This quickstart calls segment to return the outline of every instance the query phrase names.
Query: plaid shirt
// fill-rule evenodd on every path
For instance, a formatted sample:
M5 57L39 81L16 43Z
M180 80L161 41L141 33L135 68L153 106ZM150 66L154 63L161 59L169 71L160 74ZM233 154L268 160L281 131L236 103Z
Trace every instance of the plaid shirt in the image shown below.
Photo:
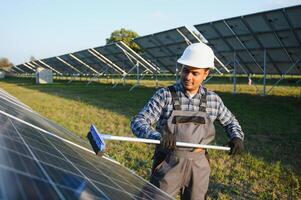
M157 91L145 106L139 113L139 114L132 119L131 123L131 127L132 131L136 136L140 138L157 139L161 138L160 130L166 125L167 121L171 114L173 110L172 97L170 92L168 88L162 88ZM206 101L207 99L206 111L210 119L214 122L217 118L231 139L237 137L243 140L244 134L238 122L235 117L227 108L223 103L220 97L215 93L211 91L207 91ZM199 111L200 106L201 95L205 94L205 89L201 86L198 93L191 98L185 91L181 83L176 83L174 86L180 102L181 110L188 111ZM156 124L156 128L152 127Z

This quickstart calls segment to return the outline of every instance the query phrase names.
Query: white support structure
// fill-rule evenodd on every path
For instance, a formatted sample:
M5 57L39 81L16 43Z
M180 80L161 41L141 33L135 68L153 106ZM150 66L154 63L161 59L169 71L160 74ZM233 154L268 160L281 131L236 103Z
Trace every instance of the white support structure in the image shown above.
M41 60L37 60L37 62L38 62L50 69L58 74L62 76L62 73L52 67ZM33 61L32 62L38 67L38 64Z
M183 37L187 44L188 45L192 44L192 43L182 32L178 29L176 29L179 34ZM190 31L189 30L189 32L190 32Z
M134 55L138 57L138 58L142 60L140 63L144 65L143 66L147 69L144 64L145 63L149 68L151 68L153 72L161 71L160 70L159 68L154 66L146 60L133 50L124 43L125 42L120 41L120 43L123 47ZM120 47L121 46L116 43L116 45ZM142 62L143 62L144 62L143 64Z
M82 72L77 69L73 66L61 58L57 56L56 59L57 59L72 69L76 71L80 74L82 74Z
M104 63L111 68L120 74L124 75L128 74L126 72L117 65L110 60L106 57L97 51L93 48L89 49L88 52L92 54L94 56L99 60Z
M100 73L90 66L75 56L71 53L69 54L67 54L85 66L94 72L98 75L100 75Z
M22 72L26 72L20 68L16 66L11 67L14 68L15 68L21 71Z
M137 62L135 63L139 62L144 68L153 73L153 71L151 70L136 58L132 55L128 51L123 48L125 47L120 47L122 46L116 43L114 44L123 51L123 52L133 64L135 64L133 60L131 59L133 59ZM121 41L120 43L122 43ZM123 45L125 45L124 43Z
M36 71L37 68L38 67L29 62L25 63L31 67Z
M26 63L23 64L23 65L28 68L34 72L35 72L35 69L34 69L29 65Z
M136 70L137 74L136 72L137 80L136 84L129 89L129 91L131 91L136 87L140 85L140 77L139 66L139 62L136 63L136 68L137 72Z
M153 74L157 74L159 70L159 69L154 66L147 61L121 41L120 40L120 44L116 43L115 44L124 54L128 59L134 66L126 73L128 74L134 69L136 68L137 72L136 74L137 76L137 83L128 90L131 91L136 87L140 85L140 80L145 76L142 76L149 73L149 72ZM141 73L140 72L140 68L139 70L140 64L146 70ZM122 79L124 81L125 79L125 75ZM114 86L115 88L118 83L117 83ZM134 59L136 62L136 63L133 61Z

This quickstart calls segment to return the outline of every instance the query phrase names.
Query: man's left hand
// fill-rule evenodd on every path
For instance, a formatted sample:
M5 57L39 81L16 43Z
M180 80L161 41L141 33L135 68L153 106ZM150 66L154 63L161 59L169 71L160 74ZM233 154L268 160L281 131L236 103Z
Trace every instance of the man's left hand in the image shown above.
M243 142L240 138L236 137L232 139L229 143L230 149L231 147L229 155L235 155L239 154L244 150L244 146Z

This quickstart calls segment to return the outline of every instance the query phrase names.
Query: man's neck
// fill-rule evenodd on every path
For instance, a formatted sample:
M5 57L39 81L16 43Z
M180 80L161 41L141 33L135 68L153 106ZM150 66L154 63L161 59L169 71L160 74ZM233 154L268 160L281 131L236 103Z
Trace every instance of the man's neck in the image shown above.
M198 90L196 91L187 91L186 89L186 93L187 93L189 97L193 97L196 93L197 95Z

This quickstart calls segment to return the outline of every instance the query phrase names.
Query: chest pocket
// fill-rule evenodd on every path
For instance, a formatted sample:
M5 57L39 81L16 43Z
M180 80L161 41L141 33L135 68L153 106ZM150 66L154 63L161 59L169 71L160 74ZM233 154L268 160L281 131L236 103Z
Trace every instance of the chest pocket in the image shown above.
M214 126L206 112L206 95L202 95L199 108L200 107L199 111L185 111L181 110L180 102L174 87L170 85L169 89L172 95L172 102L174 107L172 112L170 116L167 121L167 129L169 134L175 134L178 142L198 143L207 144L214 139L215 131Z

